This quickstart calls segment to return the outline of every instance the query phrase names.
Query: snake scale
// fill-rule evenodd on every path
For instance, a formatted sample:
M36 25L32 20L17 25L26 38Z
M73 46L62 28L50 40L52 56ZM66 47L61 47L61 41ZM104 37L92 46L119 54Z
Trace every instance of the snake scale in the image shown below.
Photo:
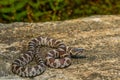
M39 75L43 73L46 69L46 65L53 68L63 68L67 67L71 65L71 57L77 56L78 54L83 52L83 49L82 48L70 47L65 45L62 41L46 37L39 37L41 36L37 37L31 40L28 44L28 49L26 53L20 56L15 60L13 62L11 66L11 69L13 73L18 75L22 77L34 77ZM42 56L38 55L39 51L38 49L41 47L45 47L44 46L48 47L53 48L53 49L47 52L45 60L42 59ZM34 57L35 59L36 65L32 67L26 66L28 64L33 60Z

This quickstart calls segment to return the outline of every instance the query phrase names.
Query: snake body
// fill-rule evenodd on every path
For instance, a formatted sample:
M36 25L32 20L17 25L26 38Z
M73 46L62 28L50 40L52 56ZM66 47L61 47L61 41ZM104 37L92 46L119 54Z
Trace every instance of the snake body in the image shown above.
M81 48L69 47L65 45L62 41L46 37L39 37L32 39L28 44L28 49L26 53L22 55L18 58L12 63L11 69L13 73L18 75L22 77L34 77L39 75L43 73L46 69L46 65L53 68L64 68L70 66L71 62L71 57L74 56L78 55L78 53L80 53L84 50ZM46 53L46 57L45 62L39 54L38 56L39 51L39 47L42 47L45 46L53 48L52 50L48 51L47 55ZM34 57L35 59L35 61L37 65L36 65L32 67L26 66L28 64L33 60Z

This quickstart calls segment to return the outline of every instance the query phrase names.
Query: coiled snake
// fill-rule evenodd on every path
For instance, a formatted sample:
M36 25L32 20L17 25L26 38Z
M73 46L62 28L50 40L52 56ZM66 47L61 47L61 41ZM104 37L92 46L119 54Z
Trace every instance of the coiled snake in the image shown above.
M14 61L11 66L11 69L13 73L18 75L22 77L34 77L39 75L43 73L46 69L46 65L53 68L63 68L68 67L71 63L71 57L77 56L77 55L83 51L83 49L81 48L69 47L65 45L62 41L46 37L38 37L33 39L29 42L28 47L27 53L24 54L17 59L15 60ZM38 49L38 46L41 47L45 46L50 47L55 49L50 50L46 55L46 57L45 62L40 55L37 54L39 53L37 49ZM35 59L35 60L37 64L38 65L36 65L32 67L26 67L27 64L33 60L34 57Z

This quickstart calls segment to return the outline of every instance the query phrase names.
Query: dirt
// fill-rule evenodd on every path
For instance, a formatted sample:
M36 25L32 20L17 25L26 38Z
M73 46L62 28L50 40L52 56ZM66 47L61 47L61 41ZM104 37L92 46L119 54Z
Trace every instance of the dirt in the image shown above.
M98 16L93 16L82 18L75 19L71 20L61 21L52 22L34 23L17 22L8 24L4 24L0 23L0 74L0 79L3 80L15 80L65 80L120 80L120 25L120 16L110 15L100 15ZM47 67L47 69L43 74L38 76L31 79L27 78L22 78L12 73L10 67L11 69L11 63L20 55L24 53L27 49L27 43L33 38L37 37L38 36L44 36L62 40L69 46L84 48L85 49L84 53L86 56L86 58L74 59L72 59L72 64L70 67L63 69L56 69Z

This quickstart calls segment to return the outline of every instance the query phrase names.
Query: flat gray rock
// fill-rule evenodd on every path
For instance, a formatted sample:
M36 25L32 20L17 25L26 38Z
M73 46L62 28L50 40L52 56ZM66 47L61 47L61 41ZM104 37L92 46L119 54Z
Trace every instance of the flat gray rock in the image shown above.
M32 23L17 22L8 24L4 24L0 23L0 80L28 80L120 80L120 16L110 15L105 15L101 16L91 16L89 17L76 19L63 21L50 22ZM13 74L11 71L11 63L22 54L26 52L27 48L27 43L33 38L37 37L38 36L44 36L62 40L68 45L83 48L85 49L84 53L86 56L86 58L74 59L72 59L72 64L70 67L63 69L56 69L47 67L47 69L43 74L33 78L23 78ZM45 52L39 55L45 55L43 54L48 50L44 49L42 50Z

